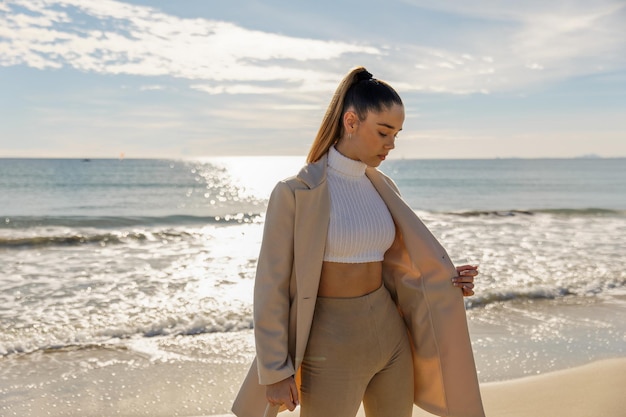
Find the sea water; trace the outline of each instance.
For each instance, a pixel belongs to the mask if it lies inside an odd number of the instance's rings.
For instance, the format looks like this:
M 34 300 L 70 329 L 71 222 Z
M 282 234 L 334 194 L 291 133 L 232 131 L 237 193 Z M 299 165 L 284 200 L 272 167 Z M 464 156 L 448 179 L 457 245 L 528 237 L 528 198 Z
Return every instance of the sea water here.
M 277 180 L 295 174 L 304 161 L 299 157 L 234 157 L 187 160 L 127 160 L 0 159 L 0 365 L 6 372 L 0 377 L 15 378 L 6 370 L 31 356 L 70 351 L 88 357 L 93 350 L 139 352 L 149 361 L 172 364 L 194 361 L 211 363 L 248 362 L 252 353 L 252 289 L 268 196 Z M 624 355 L 626 343 L 625 270 L 622 264 L 626 253 L 626 159 L 501 159 L 493 160 L 387 160 L 380 169 L 395 180 L 405 199 L 445 247 L 455 262 L 481 265 L 475 296 L 465 299 L 481 381 L 494 380 L 566 366 L 571 362 Z M 85 360 L 75 366 L 100 367 Z

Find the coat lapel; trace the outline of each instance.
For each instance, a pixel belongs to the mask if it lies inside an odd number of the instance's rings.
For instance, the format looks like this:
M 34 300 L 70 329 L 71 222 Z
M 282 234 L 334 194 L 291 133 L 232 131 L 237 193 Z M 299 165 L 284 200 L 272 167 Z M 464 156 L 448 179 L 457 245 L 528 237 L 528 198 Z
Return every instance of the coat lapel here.
M 294 264 L 298 294 L 296 295 L 298 304 L 297 319 L 297 333 L 295 359 L 297 369 L 299 369 L 305 350 L 313 317 L 321 272 L 322 263 L 325 247 L 330 216 L 330 206 L 329 195 L 326 180 L 326 155 L 317 162 L 308 165 L 298 174 L 297 179 L 307 186 L 295 190 L 296 205 L 294 243 Z
M 383 265 L 383 277 L 403 316 L 413 343 L 413 358 L 415 381 L 415 400 L 418 405 L 434 414 L 452 416 L 484 416 L 480 396 L 461 291 L 451 285 L 450 279 L 456 275 L 456 270 L 445 250 L 383 175 L 375 169 L 367 169 L 368 177 L 387 205 L 398 228 L 396 239 L 391 249 L 386 253 Z

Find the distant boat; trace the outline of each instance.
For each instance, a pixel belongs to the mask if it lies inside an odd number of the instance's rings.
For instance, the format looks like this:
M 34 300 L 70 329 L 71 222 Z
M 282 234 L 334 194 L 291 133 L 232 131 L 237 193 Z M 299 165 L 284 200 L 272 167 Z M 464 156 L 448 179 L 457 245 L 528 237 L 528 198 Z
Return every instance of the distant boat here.
M 82 162 L 91 162 L 91 159 L 85 158 L 87 159 L 83 159 Z

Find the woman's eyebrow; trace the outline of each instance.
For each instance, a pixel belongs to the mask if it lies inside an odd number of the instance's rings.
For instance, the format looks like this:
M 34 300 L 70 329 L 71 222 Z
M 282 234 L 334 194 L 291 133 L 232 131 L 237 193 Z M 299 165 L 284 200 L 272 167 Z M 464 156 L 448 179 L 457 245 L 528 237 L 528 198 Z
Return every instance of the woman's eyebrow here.
M 396 129 L 394 126 L 384 123 L 377 123 L 378 125 L 386 127 L 392 130 L 396 130 Z M 397 130 L 400 131 L 402 130 L 402 128 L 398 129 Z

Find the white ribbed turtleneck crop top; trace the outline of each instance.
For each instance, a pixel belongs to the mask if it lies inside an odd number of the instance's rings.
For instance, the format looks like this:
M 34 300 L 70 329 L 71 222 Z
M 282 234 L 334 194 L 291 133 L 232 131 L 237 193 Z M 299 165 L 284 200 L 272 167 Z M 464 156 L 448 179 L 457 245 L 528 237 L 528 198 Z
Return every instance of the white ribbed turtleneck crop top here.
M 365 174 L 366 167 L 365 163 L 347 158 L 337 151 L 333 145 L 328 152 L 328 160 L 327 179 L 330 198 L 330 220 L 324 257 L 324 261 L 344 263 L 361 263 L 382 261 L 385 253 L 393 243 L 395 236 L 395 225 L 387 207 L 378 193 Z

